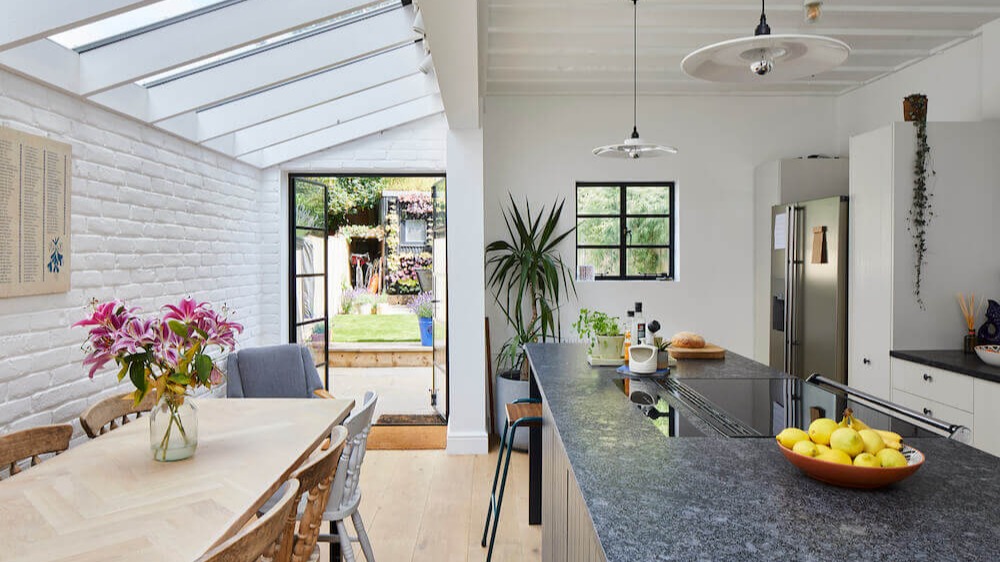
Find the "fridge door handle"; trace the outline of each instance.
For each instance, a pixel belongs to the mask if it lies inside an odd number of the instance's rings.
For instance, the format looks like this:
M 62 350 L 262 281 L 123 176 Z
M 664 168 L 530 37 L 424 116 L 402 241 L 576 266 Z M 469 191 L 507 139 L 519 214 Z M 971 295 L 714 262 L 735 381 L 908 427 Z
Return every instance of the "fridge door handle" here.
M 794 323 L 796 302 L 795 293 L 795 261 L 797 252 L 796 247 L 797 238 L 796 234 L 797 226 L 796 215 L 794 205 L 786 207 L 787 220 L 786 245 L 785 282 L 785 294 L 784 369 L 786 373 L 792 375 L 795 328 Z

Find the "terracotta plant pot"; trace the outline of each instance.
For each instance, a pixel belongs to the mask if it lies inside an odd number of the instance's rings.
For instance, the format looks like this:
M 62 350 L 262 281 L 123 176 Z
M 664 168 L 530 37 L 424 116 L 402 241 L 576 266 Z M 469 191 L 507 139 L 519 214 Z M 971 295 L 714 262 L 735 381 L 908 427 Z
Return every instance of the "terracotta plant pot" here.
M 926 96 L 909 96 L 903 100 L 903 112 L 905 121 L 910 122 L 918 120 L 926 120 L 928 102 Z M 923 102 L 923 107 L 915 114 L 913 105 L 914 98 L 918 99 L 922 98 Z

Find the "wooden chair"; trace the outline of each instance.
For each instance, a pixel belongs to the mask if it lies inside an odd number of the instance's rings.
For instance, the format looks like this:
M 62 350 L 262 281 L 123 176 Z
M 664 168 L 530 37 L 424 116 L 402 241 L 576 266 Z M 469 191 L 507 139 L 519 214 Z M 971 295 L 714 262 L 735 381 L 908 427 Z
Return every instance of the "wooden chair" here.
M 294 509 L 299 496 L 300 483 L 292 478 L 284 487 L 284 492 L 272 510 L 243 529 L 234 536 L 199 558 L 196 562 L 244 562 L 260 560 L 280 560 L 276 555 L 287 534 L 287 521 L 290 514 L 294 517 Z
M 155 392 L 149 392 L 139 405 L 135 405 L 132 392 L 112 396 L 104 399 L 86 409 L 80 416 L 81 426 L 90 438 L 94 438 L 128 423 L 134 419 L 138 419 L 142 413 L 151 411 L 156 404 Z
M 30 459 L 30 465 L 35 466 L 41 462 L 40 455 L 52 453 L 58 454 L 68 449 L 73 431 L 72 425 L 64 424 L 37 427 L 14 432 L 0 437 L 0 467 L 9 466 L 9 473 L 11 477 L 21 472 L 18 462 Z
M 337 471 L 348 433 L 347 429 L 339 425 L 330 436 L 331 445 L 313 456 L 307 463 L 291 475 L 300 482 L 303 500 L 299 502 L 298 514 L 294 509 L 288 515 L 286 531 L 277 560 L 281 562 L 305 562 L 311 559 L 317 547 L 323 516 L 330 494 L 332 482 Z M 299 522 L 296 528 L 296 518 Z

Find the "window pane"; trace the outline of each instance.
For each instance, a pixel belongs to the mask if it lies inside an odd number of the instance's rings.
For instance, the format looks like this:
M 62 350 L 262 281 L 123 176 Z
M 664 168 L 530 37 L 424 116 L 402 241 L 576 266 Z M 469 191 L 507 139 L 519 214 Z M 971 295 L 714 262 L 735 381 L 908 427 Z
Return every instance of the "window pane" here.
M 74 49 L 111 37 L 128 32 L 219 3 L 222 0 L 162 0 L 153 4 L 135 9 L 51 36 L 50 39 L 70 49 Z
M 295 185 L 295 206 L 296 226 L 313 227 L 324 227 L 325 194 L 326 187 L 312 183 L 297 181 Z
M 615 218 L 585 218 L 577 220 L 577 234 L 578 245 L 611 245 L 616 246 L 620 244 L 619 219 Z
M 654 276 L 669 273 L 670 263 L 670 249 L 627 249 L 627 255 L 626 274 L 629 276 Z
M 324 277 L 301 277 L 295 280 L 296 300 L 297 307 L 296 314 L 296 322 L 301 322 L 313 319 L 324 317 L 325 311 Z
M 627 241 L 629 245 L 670 245 L 670 218 L 630 218 L 626 220 L 629 231 L 629 237 Z
M 631 186 L 626 188 L 626 201 L 628 214 L 670 214 L 670 189 L 664 186 L 646 187 L 639 187 Z
M 577 265 L 592 265 L 594 268 L 595 276 L 620 276 L 620 251 L 616 249 L 578 249 L 577 254 Z
M 326 355 L 324 348 L 327 344 L 325 330 L 325 325 L 323 321 L 299 326 L 296 331 L 297 342 L 306 346 L 309 350 L 315 365 L 318 367 L 325 363 Z
M 301 274 L 311 274 L 324 273 L 324 240 L 320 232 L 298 229 L 296 232 L 295 249 L 296 255 L 296 273 Z
M 620 210 L 620 196 L 618 187 L 580 187 L 577 191 L 577 214 L 591 214 L 612 215 L 619 214 Z

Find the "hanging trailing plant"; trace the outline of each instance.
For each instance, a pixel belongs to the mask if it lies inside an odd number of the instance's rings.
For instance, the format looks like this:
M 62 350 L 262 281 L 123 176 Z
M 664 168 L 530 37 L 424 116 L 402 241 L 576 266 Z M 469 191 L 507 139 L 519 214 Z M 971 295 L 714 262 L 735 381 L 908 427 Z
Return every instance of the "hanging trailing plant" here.
M 926 231 L 933 214 L 930 200 L 932 196 L 928 188 L 928 180 L 935 172 L 929 169 L 929 156 L 930 150 L 927 134 L 927 97 L 922 94 L 911 94 L 904 99 L 904 111 L 906 120 L 913 122 L 916 132 L 916 151 L 914 165 L 914 182 L 908 228 L 912 235 L 915 253 L 915 271 L 914 294 L 920 307 L 924 308 L 921 292 L 925 255 L 927 250 Z

